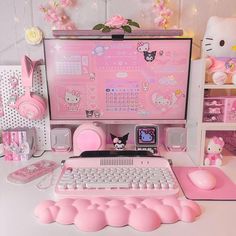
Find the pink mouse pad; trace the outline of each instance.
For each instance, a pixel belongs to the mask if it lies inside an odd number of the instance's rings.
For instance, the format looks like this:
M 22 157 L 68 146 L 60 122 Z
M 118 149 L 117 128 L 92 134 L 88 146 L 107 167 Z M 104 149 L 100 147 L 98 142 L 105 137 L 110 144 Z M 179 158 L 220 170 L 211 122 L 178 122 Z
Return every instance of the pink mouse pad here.
M 234 184 L 228 176 L 226 176 L 222 170 L 216 167 L 173 167 L 173 170 L 177 178 L 186 198 L 193 200 L 236 200 L 236 184 Z M 190 179 L 188 175 L 191 172 L 199 169 L 205 169 L 209 171 L 215 176 L 216 180 L 216 185 L 214 189 L 210 190 L 204 190 L 200 189 L 193 184 Z

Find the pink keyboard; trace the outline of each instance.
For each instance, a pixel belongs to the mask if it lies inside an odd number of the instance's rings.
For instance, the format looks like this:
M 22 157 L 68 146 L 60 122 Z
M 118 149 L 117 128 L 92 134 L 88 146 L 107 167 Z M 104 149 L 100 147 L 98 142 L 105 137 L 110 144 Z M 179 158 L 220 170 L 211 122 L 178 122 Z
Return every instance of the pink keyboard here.
M 167 160 L 162 158 L 152 157 L 108 157 L 102 158 L 71 158 L 65 162 L 55 188 L 55 193 L 60 197 L 69 197 L 71 198 L 84 197 L 88 198 L 93 196 L 106 197 L 127 197 L 131 196 L 140 197 L 145 197 L 150 196 L 158 198 L 164 198 L 162 197 L 177 195 L 179 191 L 179 187 L 177 181 Z

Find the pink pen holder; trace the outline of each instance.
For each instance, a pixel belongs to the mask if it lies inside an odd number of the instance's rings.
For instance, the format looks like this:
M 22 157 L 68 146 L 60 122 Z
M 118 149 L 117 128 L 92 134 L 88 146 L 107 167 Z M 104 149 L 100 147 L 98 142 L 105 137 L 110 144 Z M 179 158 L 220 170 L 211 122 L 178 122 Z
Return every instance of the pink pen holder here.
M 8 129 L 3 131 L 2 134 L 2 138 L 4 149 L 4 159 L 7 160 L 14 160 L 18 161 L 25 160 L 29 160 L 32 156 L 34 153 L 36 149 L 36 132 L 34 128 L 16 128 L 14 129 Z

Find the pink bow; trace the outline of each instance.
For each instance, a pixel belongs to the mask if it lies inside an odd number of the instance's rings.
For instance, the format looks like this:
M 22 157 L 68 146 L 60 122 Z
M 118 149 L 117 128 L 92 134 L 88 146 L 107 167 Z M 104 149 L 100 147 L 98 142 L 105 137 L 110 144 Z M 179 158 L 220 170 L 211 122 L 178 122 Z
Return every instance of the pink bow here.
M 213 137 L 213 141 L 215 144 L 219 144 L 222 148 L 223 147 L 225 143 L 224 144 L 224 140 L 220 137 L 213 136 L 215 137 Z
M 142 42 L 138 42 L 138 46 L 143 46 L 145 44 Z

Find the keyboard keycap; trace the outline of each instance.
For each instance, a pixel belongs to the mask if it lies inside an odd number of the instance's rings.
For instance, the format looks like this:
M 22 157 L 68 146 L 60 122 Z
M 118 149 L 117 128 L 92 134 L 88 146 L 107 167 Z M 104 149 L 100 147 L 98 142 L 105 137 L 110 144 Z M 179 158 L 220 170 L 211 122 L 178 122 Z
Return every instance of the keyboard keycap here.
M 66 169 L 64 173 L 58 182 L 57 186 L 58 192 L 71 194 L 76 195 L 81 193 L 86 190 L 104 189 L 104 195 L 106 190 L 112 189 L 116 190 L 121 189 L 127 191 L 127 195 L 132 195 L 134 191 L 139 194 L 139 193 L 143 193 L 148 190 L 148 191 L 159 192 L 162 194 L 168 194 L 168 191 L 177 192 L 178 187 L 174 178 L 173 174 L 169 168 L 151 167 L 114 167 L 94 167 L 74 168 L 70 167 Z M 123 193 L 125 191 L 119 191 Z
M 130 188 L 131 186 L 131 184 L 126 182 L 109 182 L 105 183 L 97 182 L 89 182 L 91 183 L 86 183 L 86 187 L 89 188 L 100 188 L 98 189 L 103 188 Z

